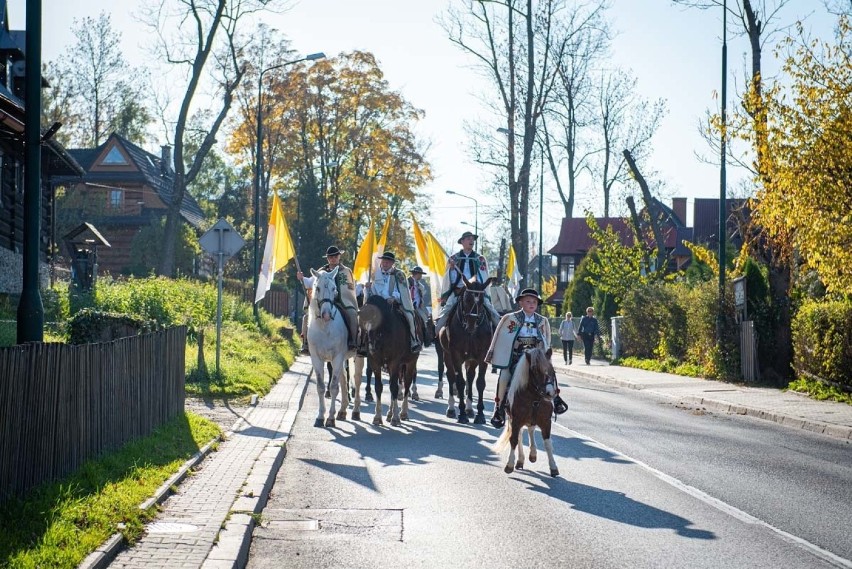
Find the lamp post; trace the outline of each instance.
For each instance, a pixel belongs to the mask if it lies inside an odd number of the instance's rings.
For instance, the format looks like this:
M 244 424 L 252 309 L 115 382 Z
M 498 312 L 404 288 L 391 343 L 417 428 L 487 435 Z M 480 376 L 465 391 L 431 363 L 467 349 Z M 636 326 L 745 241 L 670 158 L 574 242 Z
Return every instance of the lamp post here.
M 475 229 L 474 233 L 478 236 L 478 202 L 475 198 L 456 192 L 452 190 L 446 190 L 446 194 L 456 195 L 473 201 L 475 205 L 475 223 L 474 227 Z
M 726 101 L 727 52 L 726 35 L 727 1 L 723 0 L 723 28 L 722 61 L 721 112 L 721 128 L 720 151 L 721 156 L 720 175 L 720 198 L 719 203 L 718 252 L 719 270 L 717 327 L 716 325 L 717 339 L 717 344 L 720 350 L 722 345 L 724 326 L 725 283 L 726 214 Z
M 325 58 L 325 53 L 317 52 L 296 60 L 285 62 L 262 69 L 259 74 L 258 81 L 258 91 L 256 113 L 256 160 L 254 176 L 254 229 L 253 256 L 254 290 L 257 290 L 259 278 L 259 228 L 260 222 L 259 201 L 261 181 L 262 161 L 262 112 L 263 78 L 266 72 L 304 61 L 311 61 Z M 254 317 L 258 318 L 258 305 L 254 302 L 253 307 Z

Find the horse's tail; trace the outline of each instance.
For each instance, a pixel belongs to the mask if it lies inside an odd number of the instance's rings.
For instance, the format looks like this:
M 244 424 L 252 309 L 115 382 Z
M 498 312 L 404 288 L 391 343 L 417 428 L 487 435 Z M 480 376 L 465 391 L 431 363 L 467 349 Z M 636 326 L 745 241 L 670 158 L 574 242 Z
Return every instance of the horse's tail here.
M 496 453 L 502 453 L 508 445 L 510 438 L 512 434 L 512 423 L 511 419 L 507 413 L 506 422 L 503 431 L 501 435 L 498 439 L 492 446 L 492 450 Z

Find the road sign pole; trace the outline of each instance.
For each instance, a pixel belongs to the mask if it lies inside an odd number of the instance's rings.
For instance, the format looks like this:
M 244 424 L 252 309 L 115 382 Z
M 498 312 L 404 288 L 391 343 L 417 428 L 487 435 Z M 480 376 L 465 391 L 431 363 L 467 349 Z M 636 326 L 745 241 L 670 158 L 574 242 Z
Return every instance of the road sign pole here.
M 224 250 L 224 236 L 226 229 L 218 230 L 219 236 L 218 267 L 218 284 L 217 307 L 216 367 L 216 377 L 217 381 L 221 381 L 220 363 L 221 343 L 222 313 L 223 282 Z

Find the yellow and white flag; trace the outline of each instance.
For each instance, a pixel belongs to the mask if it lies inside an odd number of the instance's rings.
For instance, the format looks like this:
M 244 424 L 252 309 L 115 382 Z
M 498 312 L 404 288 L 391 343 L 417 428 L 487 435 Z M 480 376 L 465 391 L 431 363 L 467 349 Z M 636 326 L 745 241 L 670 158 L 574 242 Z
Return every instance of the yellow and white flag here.
M 271 287 L 275 272 L 285 267 L 291 259 L 295 258 L 295 250 L 286 220 L 277 194 L 273 194 L 273 198 L 265 247 L 258 282 L 258 287 L 256 292 L 255 303 L 263 299 L 266 293 Z
M 512 244 L 510 244 L 507 261 L 506 277 L 507 283 L 507 287 L 513 299 L 517 295 L 520 281 L 522 275 L 520 275 L 517 263 L 517 258 Z
M 389 211 L 388 213 L 381 234 L 374 249 L 373 254 L 372 269 L 374 274 L 378 272 L 380 260 L 377 258 L 384 253 L 387 242 L 391 218 Z
M 445 289 L 444 283 L 444 279 L 446 275 L 446 267 L 448 256 L 438 241 L 431 232 L 427 231 L 425 237 L 428 253 L 430 280 L 432 296 L 433 311 L 437 312 L 440 308 L 440 298 Z
M 371 279 L 371 266 L 376 247 L 376 243 L 374 226 L 374 222 L 371 221 L 367 231 L 358 250 L 353 268 L 353 277 L 356 282 L 364 283 Z
M 412 212 L 411 216 L 415 246 L 415 255 L 417 264 L 427 272 L 430 272 L 430 258 L 426 239 Z

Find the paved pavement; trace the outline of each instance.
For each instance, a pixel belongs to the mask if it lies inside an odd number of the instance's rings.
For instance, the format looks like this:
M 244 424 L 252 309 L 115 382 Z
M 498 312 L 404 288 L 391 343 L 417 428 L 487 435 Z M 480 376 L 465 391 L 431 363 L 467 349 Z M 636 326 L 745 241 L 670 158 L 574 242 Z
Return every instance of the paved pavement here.
M 295 418 L 304 398 L 311 363 L 306 356 L 301 356 L 265 398 L 231 429 L 223 443 L 202 462 L 200 468 L 177 487 L 176 492 L 163 502 L 161 512 L 136 545 L 122 549 L 119 538 L 109 541 L 81 567 L 146 568 L 180 567 L 210 569 L 241 568 L 245 566 L 256 516 L 262 511 L 284 456 Z M 639 390 L 647 394 L 676 400 L 680 403 L 722 412 L 741 414 L 774 421 L 792 428 L 800 428 L 852 442 L 852 406 L 833 402 L 819 402 L 795 393 L 787 393 L 774 389 L 751 387 L 608 365 L 604 361 L 593 360 L 591 365 L 584 365 L 581 357 L 570 366 L 562 364 L 561 353 L 556 353 L 553 361 L 570 400 L 571 378 L 582 378 Z

